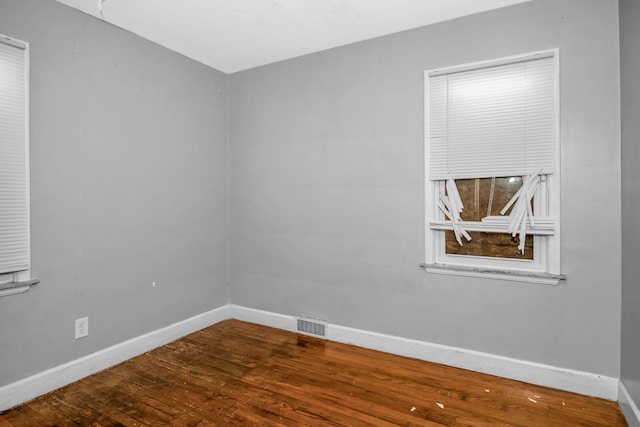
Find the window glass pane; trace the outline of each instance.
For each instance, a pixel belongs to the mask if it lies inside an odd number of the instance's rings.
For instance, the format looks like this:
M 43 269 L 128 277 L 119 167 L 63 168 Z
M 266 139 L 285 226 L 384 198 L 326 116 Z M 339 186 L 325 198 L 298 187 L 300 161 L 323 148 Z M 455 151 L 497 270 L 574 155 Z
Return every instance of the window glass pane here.
M 492 215 L 497 216 L 522 185 L 522 177 L 499 177 L 495 178 L 461 179 L 456 181 L 457 187 L 464 206 L 461 217 L 464 221 L 480 221 L 484 217 Z M 459 246 L 452 231 L 446 231 L 445 252 L 449 254 L 521 259 L 533 259 L 533 236 L 526 236 L 524 255 L 518 251 L 519 238 L 503 233 L 470 232 L 472 241 L 463 240 L 463 246 Z M 509 215 L 510 211 L 506 211 L 505 215 Z
M 501 233 L 469 232 L 473 240 L 469 241 L 463 240 L 463 247 L 458 244 L 452 231 L 446 231 L 446 245 L 445 250 L 447 254 L 456 255 L 462 255 L 479 256 L 499 258 L 522 259 L 533 260 L 533 236 L 528 235 L 525 240 L 525 247 L 524 254 L 520 253 L 518 249 L 519 240 L 517 234 L 515 238 L 509 234 Z
M 479 221 L 484 217 L 492 215 L 498 216 L 503 208 L 522 186 L 522 177 L 499 177 L 495 179 L 495 185 L 492 178 L 466 179 L 460 179 L 455 181 L 464 206 L 461 217 L 464 221 Z M 491 203 L 491 196 L 493 186 L 493 200 Z M 510 210 L 505 213 L 505 216 L 509 216 Z

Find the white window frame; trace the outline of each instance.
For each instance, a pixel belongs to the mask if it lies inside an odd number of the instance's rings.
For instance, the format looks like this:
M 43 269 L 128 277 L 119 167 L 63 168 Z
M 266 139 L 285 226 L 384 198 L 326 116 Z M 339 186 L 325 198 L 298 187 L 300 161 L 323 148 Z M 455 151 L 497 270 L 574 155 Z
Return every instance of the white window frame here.
M 501 279 L 524 282 L 547 284 L 556 284 L 566 277 L 560 273 L 560 116 L 559 89 L 559 49 L 543 51 L 425 71 L 425 263 L 423 267 L 427 272 L 444 274 Z M 438 206 L 439 193 L 444 189 L 444 181 L 431 179 L 429 175 L 430 131 L 430 76 L 434 73 L 451 72 L 477 69 L 495 65 L 531 60 L 542 55 L 548 56 L 552 54 L 554 59 L 555 125 L 555 149 L 554 170 L 552 174 L 542 175 L 534 199 L 534 217 L 542 216 L 550 219 L 550 225 L 545 227 L 539 226 L 537 231 L 528 227 L 527 234 L 533 234 L 534 244 L 533 260 L 515 259 L 449 254 L 445 250 L 445 230 L 453 228 Z M 466 231 L 483 231 L 504 232 L 504 229 L 487 227 L 484 223 L 468 221 L 463 223 Z
M 24 133 L 25 137 L 25 146 L 26 202 L 27 242 L 28 240 L 27 268 L 16 271 L 11 271 L 0 274 L 0 297 L 26 292 L 34 285 L 40 282 L 36 279 L 32 279 L 31 274 L 31 241 L 30 218 L 30 185 L 29 132 L 29 97 L 29 77 L 30 73 L 29 50 L 29 43 L 0 34 L 0 43 L 11 46 L 24 51 L 24 84 L 25 108 L 24 115 L 25 129 Z

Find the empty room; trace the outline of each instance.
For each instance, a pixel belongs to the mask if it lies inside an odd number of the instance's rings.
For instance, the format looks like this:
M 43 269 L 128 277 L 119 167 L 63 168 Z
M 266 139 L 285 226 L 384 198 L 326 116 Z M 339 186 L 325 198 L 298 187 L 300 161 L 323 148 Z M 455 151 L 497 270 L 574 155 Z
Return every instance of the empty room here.
M 640 167 L 640 2 L 634 0 L 27 0 L 0 1 L 0 426 L 206 426 L 225 425 L 640 426 Z

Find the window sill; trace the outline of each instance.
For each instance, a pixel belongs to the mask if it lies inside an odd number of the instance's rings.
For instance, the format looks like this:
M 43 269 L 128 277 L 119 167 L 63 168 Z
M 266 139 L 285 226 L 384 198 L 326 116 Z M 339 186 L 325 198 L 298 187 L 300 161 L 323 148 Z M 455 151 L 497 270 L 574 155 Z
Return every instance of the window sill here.
M 8 296 L 28 292 L 32 286 L 37 284 L 40 282 L 38 278 L 26 281 L 18 282 L 11 282 L 0 284 L 0 297 Z
M 427 264 L 423 263 L 420 267 L 429 273 L 486 278 L 549 285 L 558 285 L 560 280 L 566 280 L 566 275 L 560 274 L 553 274 L 533 272 L 503 270 L 486 268 L 481 268 L 451 265 L 437 264 Z

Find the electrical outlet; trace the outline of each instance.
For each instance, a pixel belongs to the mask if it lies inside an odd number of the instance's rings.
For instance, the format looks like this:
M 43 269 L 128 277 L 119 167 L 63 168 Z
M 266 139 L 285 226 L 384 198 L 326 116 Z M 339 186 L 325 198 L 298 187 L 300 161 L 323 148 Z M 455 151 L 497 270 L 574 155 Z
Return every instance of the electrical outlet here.
M 83 317 L 85 318 L 76 319 L 75 322 L 75 339 L 77 339 L 88 336 L 89 331 L 88 328 L 88 317 Z

